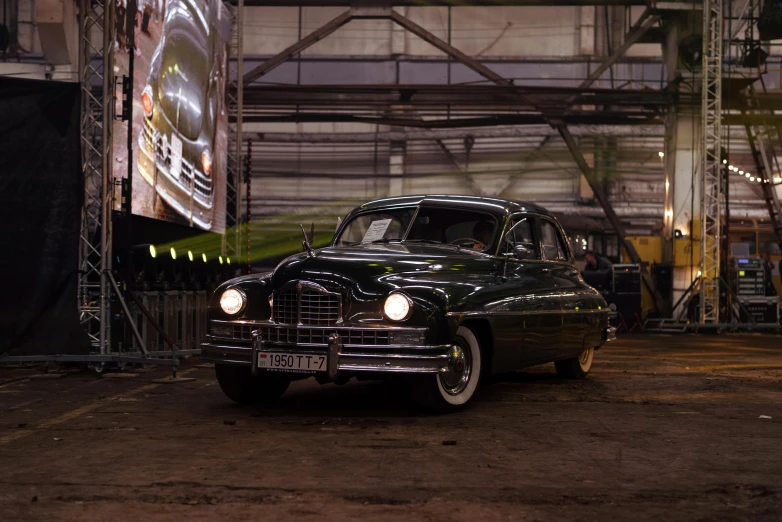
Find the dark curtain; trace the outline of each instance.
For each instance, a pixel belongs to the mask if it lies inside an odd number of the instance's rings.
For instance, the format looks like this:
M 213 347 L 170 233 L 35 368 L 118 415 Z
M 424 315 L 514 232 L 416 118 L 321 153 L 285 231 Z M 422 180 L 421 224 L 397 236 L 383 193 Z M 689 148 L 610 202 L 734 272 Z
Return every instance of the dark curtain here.
M 84 189 L 80 166 L 79 126 L 80 86 L 75 83 L 0 78 L 0 275 L 0 354 L 15 355 L 72 354 L 88 353 L 89 345 L 79 322 L 76 296 L 80 213 Z

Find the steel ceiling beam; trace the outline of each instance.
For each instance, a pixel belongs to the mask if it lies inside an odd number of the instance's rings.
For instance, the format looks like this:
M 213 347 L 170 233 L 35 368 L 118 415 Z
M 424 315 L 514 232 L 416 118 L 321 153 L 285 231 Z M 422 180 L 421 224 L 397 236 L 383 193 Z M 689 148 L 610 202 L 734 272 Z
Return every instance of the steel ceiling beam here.
M 246 86 L 262 76 L 266 74 L 286 61 L 321 40 L 325 38 L 349 22 L 354 17 L 354 10 L 350 8 L 322 26 L 276 55 L 270 58 L 260 65 L 254 68 L 243 76 L 243 84 Z M 253 5 L 245 0 L 244 6 Z
M 660 14 L 653 14 L 651 8 L 647 8 L 636 22 L 631 28 L 622 44 L 609 56 L 605 59 L 597 69 L 590 74 L 586 80 L 580 84 L 579 88 L 587 88 L 622 57 L 632 45 L 636 43 L 642 36 L 662 18 Z
M 623 225 L 613 209 L 598 178 L 586 161 L 579 147 L 567 126 L 561 102 L 554 103 L 534 102 L 530 100 L 529 96 L 517 89 L 513 83 L 471 57 L 467 55 L 408 18 L 390 8 L 387 3 L 382 7 L 365 7 L 369 5 L 377 6 L 376 2 L 363 3 L 364 7 L 356 7 L 356 2 L 350 2 L 351 8 L 246 74 L 243 81 L 247 85 L 313 44 L 331 34 L 354 18 L 387 18 L 485 78 L 500 86 L 504 87 L 539 110 L 544 121 L 556 129 L 566 144 L 580 170 L 587 180 L 609 221 L 624 245 L 633 262 L 640 265 L 643 279 L 655 300 L 659 311 L 665 315 L 668 308 L 634 246 L 625 239 L 626 233 Z M 412 121 L 407 126 L 419 126 L 424 122 Z M 247 121 L 252 121 L 252 117 L 248 116 Z M 426 122 L 426 126 L 431 126 L 431 122 Z
M 310 122 L 353 122 L 414 128 L 435 129 L 513 125 L 540 125 L 550 123 L 542 114 L 527 114 L 515 115 L 511 114 L 480 116 L 468 118 L 429 120 L 421 120 L 413 118 L 403 118 L 379 116 L 357 115 L 342 113 L 294 113 L 287 114 L 251 114 L 245 113 L 242 120 L 247 123 L 268 123 L 291 122 L 297 123 Z M 563 115 L 560 120 L 563 124 L 592 125 L 641 125 L 662 124 L 662 119 L 651 117 L 647 114 L 631 114 L 629 119 L 627 113 L 616 113 L 595 112 L 584 115 Z
M 400 141 L 461 140 L 470 135 L 475 139 L 498 138 L 523 138 L 527 137 L 558 136 L 557 132 L 547 125 L 543 128 L 529 126 L 499 127 L 487 129 L 403 131 L 355 133 L 272 133 L 267 132 L 255 133 L 257 140 L 268 143 L 325 143 L 332 144 L 365 143 Z M 650 125 L 648 126 L 575 126 L 570 129 L 573 135 L 664 138 L 664 125 Z

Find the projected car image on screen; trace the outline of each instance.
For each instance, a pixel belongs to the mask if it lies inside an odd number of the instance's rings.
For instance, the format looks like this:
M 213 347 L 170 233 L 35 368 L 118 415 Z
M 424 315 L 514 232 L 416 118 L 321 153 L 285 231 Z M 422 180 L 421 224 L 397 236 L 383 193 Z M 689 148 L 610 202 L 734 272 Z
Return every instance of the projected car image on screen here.
M 227 16 L 221 16 L 222 3 L 208 0 L 167 0 L 159 39 L 149 62 L 148 70 L 135 71 L 134 106 L 140 109 L 140 121 L 135 117 L 133 127 L 136 169 L 141 180 L 134 176 L 132 207 L 134 213 L 181 223 L 207 230 L 222 232 L 224 227 L 224 210 L 225 158 L 216 157 L 216 151 L 225 151 L 227 121 L 223 102 L 227 55 L 226 39 L 219 29 L 221 24 L 225 25 Z

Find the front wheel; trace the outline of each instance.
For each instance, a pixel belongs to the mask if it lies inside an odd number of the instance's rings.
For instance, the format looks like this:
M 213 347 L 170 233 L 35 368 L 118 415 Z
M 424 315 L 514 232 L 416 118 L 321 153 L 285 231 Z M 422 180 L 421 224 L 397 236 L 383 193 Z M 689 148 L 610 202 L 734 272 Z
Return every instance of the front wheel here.
M 275 374 L 265 373 L 254 377 L 248 367 L 223 364 L 215 364 L 215 373 L 221 389 L 228 398 L 240 404 L 260 404 L 273 402 L 281 397 L 287 389 L 290 383 L 290 379 Z
M 591 368 L 593 360 L 594 352 L 594 348 L 588 348 L 583 351 L 579 357 L 557 361 L 555 363 L 556 372 L 561 377 L 572 379 L 582 379 L 586 377 Z
M 438 413 L 449 413 L 457 411 L 466 406 L 473 396 L 478 386 L 482 370 L 480 345 L 473 331 L 463 326 L 458 328 L 453 346 L 449 358 L 447 372 L 419 377 L 414 388 L 414 399 L 425 408 Z

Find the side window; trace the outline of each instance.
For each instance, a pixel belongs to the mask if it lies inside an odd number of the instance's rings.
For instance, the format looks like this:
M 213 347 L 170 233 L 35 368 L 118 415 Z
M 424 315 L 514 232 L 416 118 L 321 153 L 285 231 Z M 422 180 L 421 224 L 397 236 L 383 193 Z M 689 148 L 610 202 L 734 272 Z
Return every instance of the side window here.
M 534 221 L 529 217 L 519 216 L 514 217 L 510 228 L 505 237 L 503 248 L 503 252 L 512 252 L 513 246 L 523 246 L 533 254 L 526 259 L 540 259 L 540 255 L 538 251 L 537 244 L 534 238 Z
M 558 229 L 549 220 L 541 220 L 541 238 L 543 245 L 544 258 L 547 260 L 564 261 L 568 261 L 568 253 L 561 235 Z

